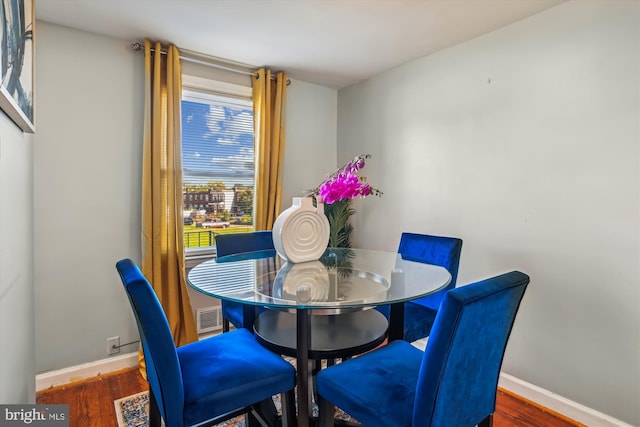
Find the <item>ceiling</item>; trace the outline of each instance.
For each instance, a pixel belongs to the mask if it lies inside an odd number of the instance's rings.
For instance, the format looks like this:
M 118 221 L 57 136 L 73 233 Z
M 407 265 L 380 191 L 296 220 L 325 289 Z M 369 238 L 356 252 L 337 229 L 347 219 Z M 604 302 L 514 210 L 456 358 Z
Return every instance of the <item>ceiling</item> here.
M 292 78 L 338 89 L 360 81 L 404 63 L 474 38 L 555 6 L 567 0 L 35 0 L 36 19 L 131 41 L 141 41 L 146 37 L 154 40 L 173 43 L 180 48 L 251 66 L 268 66 L 275 70 L 284 70 Z

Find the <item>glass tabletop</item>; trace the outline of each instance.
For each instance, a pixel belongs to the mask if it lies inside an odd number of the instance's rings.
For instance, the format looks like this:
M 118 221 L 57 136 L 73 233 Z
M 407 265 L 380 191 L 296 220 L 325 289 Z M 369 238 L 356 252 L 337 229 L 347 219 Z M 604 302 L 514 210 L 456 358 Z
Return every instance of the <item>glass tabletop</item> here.
M 222 299 L 267 307 L 292 309 L 305 308 L 328 308 L 332 309 L 357 308 L 401 302 L 431 294 L 445 287 L 451 280 L 451 276 L 445 268 L 433 265 L 406 260 L 399 253 L 358 249 L 328 248 L 319 260 L 293 264 L 284 260 L 273 250 L 237 254 L 203 262 L 192 269 L 188 275 L 188 283 L 195 289 L 208 295 Z

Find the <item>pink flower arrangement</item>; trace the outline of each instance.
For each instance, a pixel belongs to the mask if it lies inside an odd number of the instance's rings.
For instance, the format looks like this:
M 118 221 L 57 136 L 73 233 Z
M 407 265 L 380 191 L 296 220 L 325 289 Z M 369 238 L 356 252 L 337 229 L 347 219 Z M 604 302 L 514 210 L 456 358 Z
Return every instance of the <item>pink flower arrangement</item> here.
M 312 193 L 323 200 L 327 204 L 331 204 L 337 201 L 359 197 L 365 197 L 371 195 L 381 196 L 382 192 L 374 188 L 366 182 L 366 178 L 356 174 L 365 167 L 365 159 L 372 157 L 367 154 L 365 155 L 359 155 L 331 175 L 328 175 L 324 182 L 317 188 Z

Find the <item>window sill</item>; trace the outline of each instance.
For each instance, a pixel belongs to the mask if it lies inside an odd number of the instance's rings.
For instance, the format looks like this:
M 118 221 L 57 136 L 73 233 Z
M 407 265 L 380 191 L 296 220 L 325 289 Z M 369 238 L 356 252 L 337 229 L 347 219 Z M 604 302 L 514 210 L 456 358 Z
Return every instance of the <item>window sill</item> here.
M 198 264 L 205 260 L 215 258 L 216 256 L 216 250 L 215 246 L 211 246 L 204 248 L 185 248 L 184 253 L 184 259 L 188 266 L 193 263 Z

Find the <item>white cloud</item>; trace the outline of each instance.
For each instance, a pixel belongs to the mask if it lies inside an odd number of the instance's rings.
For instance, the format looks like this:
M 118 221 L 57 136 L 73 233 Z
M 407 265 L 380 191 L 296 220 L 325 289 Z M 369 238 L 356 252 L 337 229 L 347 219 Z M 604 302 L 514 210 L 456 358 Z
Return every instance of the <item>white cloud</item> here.
M 204 136 L 208 136 L 222 132 L 222 128 L 218 124 L 219 121 L 225 121 L 225 127 L 224 132 L 236 134 L 239 133 L 253 133 L 253 115 L 248 112 L 243 112 L 237 115 L 229 117 L 225 116 L 224 106 L 210 105 L 209 110 L 205 116 L 208 131 Z M 220 143 L 224 143 L 223 141 L 219 141 Z
M 224 145 L 238 145 L 239 142 L 237 141 L 232 140 L 224 138 L 218 138 L 217 141 L 219 144 Z
M 249 150 L 252 152 L 247 155 L 240 155 L 225 157 L 224 158 L 216 157 L 212 158 L 211 162 L 217 165 L 226 167 L 230 170 L 254 170 L 254 165 L 253 150 Z

